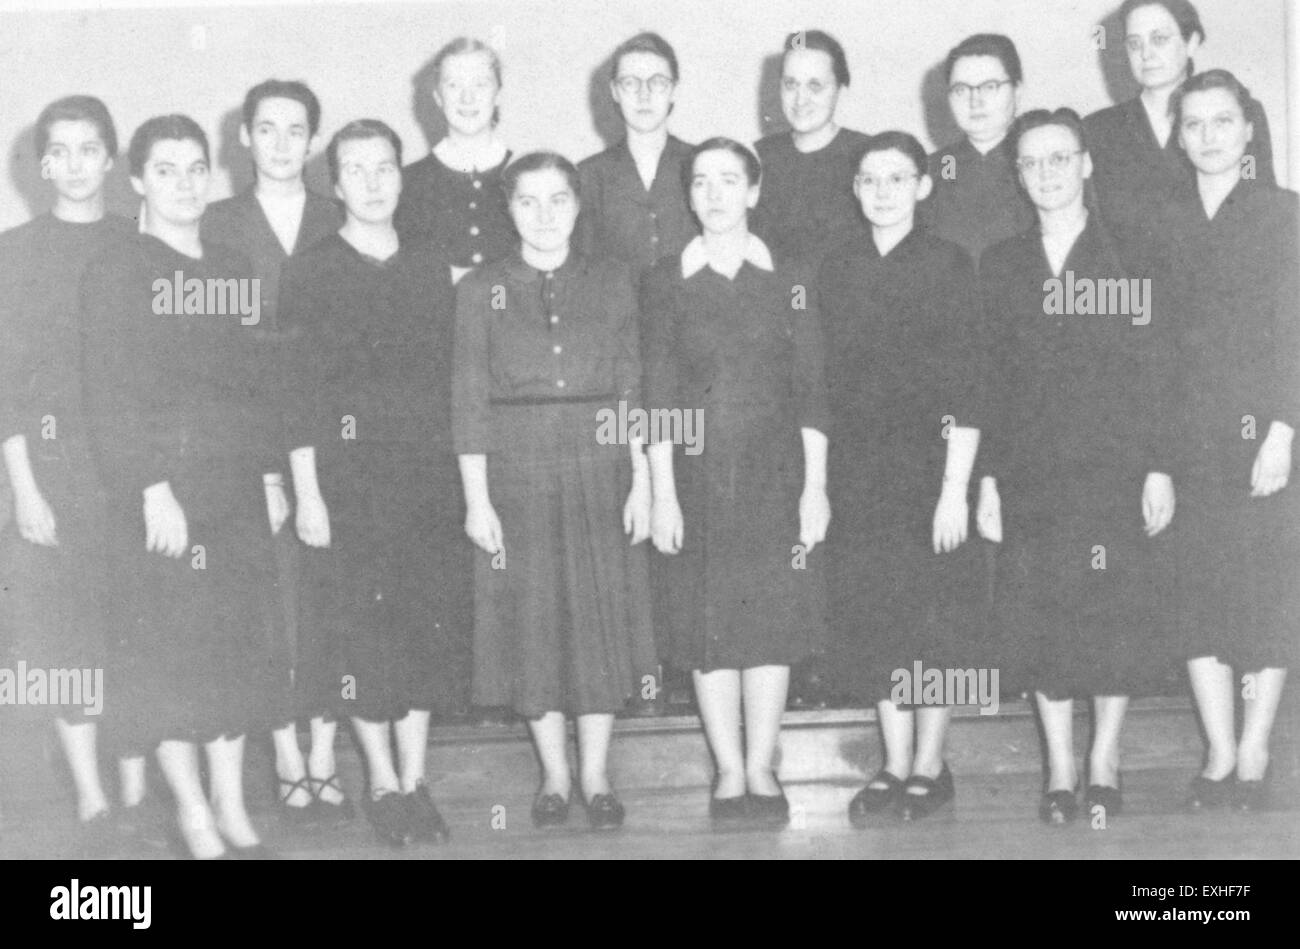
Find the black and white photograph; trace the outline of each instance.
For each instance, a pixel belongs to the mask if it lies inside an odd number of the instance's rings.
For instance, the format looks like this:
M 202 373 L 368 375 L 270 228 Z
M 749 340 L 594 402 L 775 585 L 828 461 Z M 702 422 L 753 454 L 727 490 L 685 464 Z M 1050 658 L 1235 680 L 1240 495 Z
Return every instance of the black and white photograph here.
M 1300 657 L 1300 492 L 1292 445 L 1300 414 L 1300 2 L 1296 0 L 181 0 L 0 2 L 0 855 L 58 883 L 22 914 L 150 928 L 149 887 L 157 861 L 366 861 L 503 860 L 1071 861 L 1097 921 L 1262 922 L 1244 866 L 1300 858 L 1300 700 L 1287 672 Z M 1060 900 L 1073 879 L 1041 866 L 1020 883 Z

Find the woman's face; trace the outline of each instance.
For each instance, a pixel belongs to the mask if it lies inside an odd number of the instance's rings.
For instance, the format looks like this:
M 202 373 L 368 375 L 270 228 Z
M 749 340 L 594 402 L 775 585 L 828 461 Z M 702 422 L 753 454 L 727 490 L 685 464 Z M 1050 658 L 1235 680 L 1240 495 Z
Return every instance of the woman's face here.
M 872 225 L 879 228 L 886 228 L 913 221 L 917 202 L 926 198 L 931 190 L 931 179 L 914 166 L 913 159 L 896 149 L 869 152 L 862 160 L 854 185 L 863 213 Z
M 141 175 L 131 178 L 133 189 L 145 199 L 148 220 L 179 226 L 197 224 L 206 206 L 210 179 L 210 169 L 201 144 L 193 139 L 162 139 L 152 145 Z
M 544 168 L 520 174 L 509 203 L 511 217 L 524 244 L 540 254 L 556 253 L 568 247 L 579 209 L 579 203 L 567 176 L 558 169 Z
M 695 158 L 690 189 L 690 203 L 704 230 L 714 234 L 728 233 L 747 224 L 747 213 L 756 206 L 759 194 L 758 184 L 749 182 L 744 161 L 740 157 L 725 149 L 715 149 L 701 153 Z
M 385 138 L 377 136 L 369 138 L 345 140 L 339 144 L 337 155 L 338 177 L 335 193 L 344 204 L 349 217 L 366 224 L 389 224 L 395 212 L 402 187 L 401 170 L 394 146 Z
M 1195 33 L 1190 40 L 1184 40 L 1175 18 L 1160 4 L 1151 4 L 1136 8 L 1130 14 L 1125 25 L 1125 43 L 1133 76 L 1144 89 L 1156 89 L 1176 86 L 1186 78 L 1188 61 L 1199 47 L 1200 37 Z
M 1079 143 L 1071 129 L 1061 125 L 1048 125 L 1035 128 L 1022 135 L 1019 142 L 1017 164 L 1022 182 L 1031 200 L 1040 211 L 1052 211 L 1065 208 L 1077 201 L 1082 201 L 1084 182 L 1092 173 L 1090 157 L 1080 149 Z
M 305 105 L 297 100 L 283 97 L 267 97 L 258 102 L 251 128 L 241 127 L 241 141 L 251 152 L 259 176 L 278 181 L 293 181 L 301 177 L 312 140 L 307 109 Z
M 999 141 L 1006 136 L 1016 116 L 1019 91 L 1017 86 L 1012 82 L 1002 61 L 998 56 L 962 56 L 954 63 L 949 82 L 949 101 L 954 121 L 972 143 Z
M 840 88 L 834 76 L 832 57 L 824 51 L 815 49 L 791 50 L 785 54 L 781 79 L 781 100 L 784 116 L 794 131 L 803 134 L 815 132 L 825 127 L 833 121 Z
M 611 82 L 612 95 L 619 107 L 625 124 L 630 128 L 643 133 L 654 132 L 663 127 L 667 121 L 676 92 L 670 64 L 663 58 L 653 53 L 638 51 L 625 54 L 619 58 L 616 73 Z
M 85 120 L 59 120 L 49 126 L 48 140 L 41 162 L 42 176 L 52 181 L 60 197 L 68 201 L 79 202 L 91 199 L 102 191 L 107 173 L 112 168 L 113 160 L 95 123 Z
M 446 58 L 441 65 L 434 95 L 435 102 L 442 109 L 450 129 L 464 136 L 480 134 L 492 126 L 499 89 L 490 54 L 485 49 L 451 55 Z
M 1203 174 L 1221 174 L 1242 161 L 1253 134 L 1253 125 L 1245 119 L 1242 109 L 1235 96 L 1227 89 L 1215 88 L 1190 93 L 1183 97 L 1178 131 L 1180 143 L 1194 166 Z

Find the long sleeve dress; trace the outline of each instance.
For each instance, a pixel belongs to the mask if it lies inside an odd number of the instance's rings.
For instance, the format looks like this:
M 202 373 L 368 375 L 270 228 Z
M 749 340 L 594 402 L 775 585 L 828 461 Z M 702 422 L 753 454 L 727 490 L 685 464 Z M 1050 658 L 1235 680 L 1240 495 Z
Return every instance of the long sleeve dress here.
M 600 436 L 602 417 L 640 406 L 641 368 L 634 283 L 627 264 L 573 254 L 555 271 L 541 272 L 526 264 L 517 250 L 510 257 L 470 273 L 458 287 L 454 350 L 453 440 L 457 454 L 486 454 L 488 492 L 502 527 L 504 556 L 475 552 L 474 699 L 480 705 L 509 706 L 528 719 L 556 710 L 575 715 L 618 712 L 655 666 L 644 555 L 631 547 L 621 525 L 630 448 Z
M 202 259 L 190 258 L 150 235 L 132 234 L 115 243 L 88 266 L 80 286 L 85 400 L 94 448 L 109 496 L 109 554 L 113 587 L 111 621 L 125 639 L 129 663 L 124 702 L 130 706 L 129 742 L 146 749 L 161 740 L 205 741 L 268 728 L 291 719 L 272 648 L 274 556 L 265 511 L 261 474 L 283 457 L 275 398 L 258 369 L 257 342 L 239 314 L 161 312 L 179 273 L 184 281 L 251 280 L 251 266 L 241 254 L 217 244 L 205 243 Z M 146 550 L 142 490 L 167 481 L 186 518 L 188 544 L 179 560 Z
M 496 168 L 472 172 L 461 172 L 447 166 L 432 152 L 403 169 L 403 189 L 394 223 L 404 240 L 429 240 L 439 258 L 452 266 L 470 268 L 493 262 L 508 255 L 518 241 L 502 186 L 502 174 L 512 157 L 509 151 Z
M 828 431 L 823 349 L 813 276 L 807 267 L 771 254 L 760 239 L 750 238 L 755 249 L 732 280 L 699 261 L 702 245 L 694 241 L 680 257 L 661 260 L 642 287 L 647 327 L 647 408 L 700 413 L 702 438 L 691 454 L 685 444 L 673 445 L 674 469 L 689 469 L 677 485 L 684 523 L 681 574 L 689 584 L 679 592 L 687 622 L 686 635 L 673 641 L 671 659 L 678 668 L 703 670 L 795 664 L 822 648 L 825 636 L 825 581 L 821 547 L 801 556 L 799 549 L 799 502 L 805 478 L 801 428 Z
M 917 227 L 883 258 L 870 236 L 827 257 L 820 273 L 820 299 L 827 354 L 827 390 L 834 435 L 828 481 L 834 519 L 827 541 L 834 665 L 841 690 L 873 701 L 889 697 L 893 672 L 923 661 L 926 668 L 997 668 L 987 642 L 986 596 L 981 556 L 969 539 L 954 551 L 936 555 L 932 543 L 933 519 L 945 469 L 948 426 L 987 428 L 981 397 L 982 357 L 974 268 L 966 251 Z M 970 485 L 970 511 L 974 511 L 977 485 Z M 976 535 L 972 517 L 968 538 Z
M 336 233 L 289 262 L 284 271 L 281 323 L 298 332 L 299 356 L 294 378 L 299 403 L 291 442 L 315 448 L 319 486 L 330 517 L 331 546 L 303 549 L 302 629 L 316 640 L 305 655 L 323 699 L 333 693 L 336 711 L 370 721 L 399 720 L 412 710 L 445 710 L 466 665 L 470 549 L 461 528 L 462 504 L 455 459 L 450 449 L 450 341 L 453 292 L 447 267 L 428 241 L 403 241 L 395 255 L 381 262 L 359 252 Z M 355 688 L 340 703 L 339 669 Z
M 629 262 L 639 283 L 659 259 L 676 256 L 699 231 L 682 177 L 692 151 L 692 146 L 670 135 L 662 152 L 651 187 L 646 189 L 625 140 L 579 163 L 581 209 L 575 233 L 575 246 L 586 256 L 606 255 Z M 667 656 L 682 621 L 677 593 L 682 583 L 679 560 L 646 550 L 652 597 L 652 618 L 658 655 Z M 641 339 L 647 338 L 646 328 L 640 327 Z
M 1178 130 L 1174 129 L 1164 147 L 1159 144 L 1140 96 L 1091 113 L 1083 122 L 1094 169 L 1091 184 L 1094 207 L 1118 243 L 1124 261 L 1138 276 L 1150 276 L 1142 271 L 1158 238 L 1152 227 L 1168 203 L 1186 198 L 1195 184 L 1195 171 L 1178 141 Z M 1270 130 L 1262 105 L 1253 99 L 1248 105 L 1245 113 L 1254 126 L 1254 136 L 1246 153 L 1254 158 L 1256 181 L 1270 186 L 1276 184 Z
M 987 470 L 997 477 L 1002 505 L 1004 542 L 998 573 L 997 613 L 1016 649 L 1012 681 L 1026 680 L 1053 698 L 1089 695 L 1135 694 L 1167 683 L 1172 654 L 1153 627 L 1150 549 L 1142 527 L 1141 496 L 1146 473 L 1170 470 L 1167 404 L 1172 368 L 1147 354 L 1165 314 L 1154 312 L 1149 325 L 1135 325 L 1130 315 L 1057 315 L 1046 313 L 1047 281 L 1053 277 L 1037 227 L 987 250 L 978 276 L 991 356 L 988 378 L 997 434 Z M 1060 278 L 1095 281 L 1128 277 L 1109 236 L 1099 222 L 1091 218 L 1066 259 Z
M 1177 557 L 1179 614 L 1183 652 L 1187 658 L 1215 656 L 1242 672 L 1300 663 L 1300 594 L 1296 582 L 1300 559 L 1300 493 L 1294 461 L 1288 486 L 1268 498 L 1250 498 L 1250 474 L 1259 449 L 1273 420 L 1300 428 L 1300 201 L 1295 193 L 1258 182 L 1241 181 L 1210 220 L 1194 190 L 1165 209 L 1160 220 L 1161 263 L 1153 279 L 1166 290 L 1178 364 L 1177 398 L 1172 413 L 1178 430 L 1177 511 L 1170 539 Z
M 263 373 L 281 379 L 289 372 L 290 336 L 282 329 L 278 318 L 282 267 L 291 257 L 299 255 L 341 227 L 344 213 L 336 201 L 307 190 L 296 239 L 290 254 L 285 251 L 252 187 L 244 191 L 207 207 L 201 222 L 203 239 L 241 249 L 250 259 L 255 277 L 260 280 L 261 304 L 260 323 L 251 330 L 262 340 Z M 336 676 L 326 692 L 318 687 L 317 677 L 305 670 L 315 661 L 308 653 L 318 647 L 314 631 L 298 629 L 298 588 L 301 570 L 301 551 L 291 515 L 275 537 L 277 565 L 276 583 L 282 605 L 281 626 L 277 640 L 282 665 L 294 673 L 284 685 L 294 695 L 294 711 L 301 722 L 331 710 L 339 693 Z M 286 459 L 280 463 L 287 497 L 293 497 Z M 285 418 L 290 406 L 277 406 L 281 418 Z M 288 392 L 282 385 L 277 391 Z
M 111 215 L 93 223 L 70 223 L 45 214 L 0 236 L 0 443 L 23 434 L 36 485 L 55 516 L 57 547 L 39 546 L 21 538 L 15 520 L 0 527 L 0 635 L 5 654 L 26 660 L 32 668 L 105 668 L 108 645 L 106 623 L 105 496 L 91 452 L 87 418 L 82 404 L 77 285 L 88 262 L 108 247 L 126 238 L 133 229 L 128 220 Z M 104 708 L 112 712 L 116 678 L 109 666 Z M 77 718 L 84 709 L 64 707 L 57 714 Z
M 828 144 L 813 152 L 800 152 L 789 133 L 777 133 L 761 139 L 754 147 L 763 169 L 760 196 L 752 217 L 751 230 L 779 255 L 799 257 L 816 267 L 826 253 L 866 234 L 866 225 L 853 190 L 853 182 L 868 136 L 855 130 L 840 128 Z

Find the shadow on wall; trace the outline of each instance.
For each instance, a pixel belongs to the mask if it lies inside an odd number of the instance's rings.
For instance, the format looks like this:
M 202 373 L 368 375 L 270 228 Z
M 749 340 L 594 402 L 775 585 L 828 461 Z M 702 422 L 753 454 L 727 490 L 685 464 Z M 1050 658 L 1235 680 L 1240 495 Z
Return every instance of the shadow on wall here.
M 758 108 L 758 117 L 761 137 L 790 131 L 790 126 L 785 118 L 780 97 L 780 88 L 783 60 L 783 53 L 774 53 L 764 57 L 761 64 L 755 98 Z
M 435 86 L 436 74 L 433 55 L 412 77 L 411 96 L 412 113 L 424 136 L 427 147 L 431 148 L 443 139 L 448 131 L 445 117 L 433 98 L 432 92 Z M 413 143 L 403 143 L 405 163 L 409 163 L 425 156 L 423 150 L 417 155 Z M 409 158 L 405 156 L 409 151 Z
M 1097 50 L 1098 62 L 1107 93 L 1113 103 L 1127 101 L 1140 91 L 1139 86 L 1132 74 L 1125 46 L 1125 25 L 1117 9 L 1098 23 L 1104 30 L 1105 45 Z
M 39 156 L 36 155 L 35 124 L 25 127 L 15 139 L 9 154 L 9 178 L 27 209 L 29 216 L 34 217 L 46 212 L 53 206 L 54 190 L 41 176 Z M 123 152 L 116 157 L 105 183 L 106 210 L 135 220 L 138 214 L 140 200 L 131 187 L 127 154 Z M 119 129 L 119 139 L 124 145 L 123 130 Z
M 621 113 L 613 99 L 610 89 L 613 73 L 616 66 L 612 51 L 592 72 L 588 86 L 588 103 L 594 129 L 600 137 L 605 148 L 615 145 L 624 138 L 625 132 Z M 576 160 L 585 156 L 577 156 Z
M 926 135 L 935 145 L 936 151 L 960 140 L 963 134 L 953 118 L 948 93 L 948 78 L 945 70 L 946 59 L 935 63 L 923 74 L 919 92 L 922 101 Z

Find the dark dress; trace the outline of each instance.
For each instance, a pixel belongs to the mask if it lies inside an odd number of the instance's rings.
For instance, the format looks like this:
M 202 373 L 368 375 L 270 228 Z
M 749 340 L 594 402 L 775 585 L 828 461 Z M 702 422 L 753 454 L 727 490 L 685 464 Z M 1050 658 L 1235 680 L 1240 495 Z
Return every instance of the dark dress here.
M 670 135 L 663 149 L 651 188 L 646 190 L 625 140 L 583 161 L 579 166 L 581 185 L 581 209 L 575 234 L 577 248 L 587 256 L 608 255 L 629 262 L 639 282 L 658 260 L 678 255 L 699 229 L 690 207 L 682 174 L 690 158 L 692 146 Z M 677 593 L 683 582 L 678 575 L 681 559 L 659 555 L 648 543 L 644 549 L 649 562 L 653 624 L 657 649 L 660 657 L 668 655 L 682 620 Z M 644 327 L 640 328 L 643 340 L 647 335 Z
M 682 178 L 683 171 L 694 147 L 670 135 L 661 154 L 653 182 L 647 191 L 625 140 L 579 163 L 581 208 L 575 235 L 576 246 L 585 256 L 608 255 L 629 262 L 638 275 L 647 271 L 660 259 L 678 254 L 698 231 Z
M 81 286 L 85 406 L 90 417 L 93 446 L 109 496 L 108 552 L 113 585 L 111 618 L 128 642 L 123 703 L 129 706 L 130 744 L 147 749 L 162 739 L 201 742 L 263 730 L 291 719 L 281 682 L 287 672 L 275 664 L 272 645 L 274 555 L 265 512 L 261 474 L 284 457 L 274 399 L 258 369 L 256 341 L 238 315 L 159 314 L 156 281 L 225 280 L 251 280 L 251 267 L 241 254 L 217 244 L 204 244 L 202 260 L 185 256 L 151 235 L 132 234 L 115 243 L 87 267 Z M 187 520 L 187 548 L 178 560 L 146 550 L 142 490 L 167 481 Z
M 974 270 L 967 252 L 916 227 L 883 259 L 871 236 L 827 257 L 820 272 L 820 299 L 827 354 L 827 389 L 834 435 L 828 478 L 833 517 L 827 547 L 835 676 L 842 691 L 874 701 L 890 697 L 892 672 L 922 660 L 926 668 L 997 668 L 986 643 L 984 565 L 978 548 L 970 542 L 978 484 L 971 484 L 968 541 L 954 551 L 936 555 L 932 543 L 933 520 L 946 462 L 945 424 L 983 429 L 981 351 Z
M 1152 227 L 1168 203 L 1186 198 L 1195 185 L 1195 171 L 1179 143 L 1176 127 L 1163 147 L 1158 142 L 1140 96 L 1091 113 L 1083 122 L 1093 163 L 1092 205 L 1117 241 L 1126 264 L 1139 276 L 1149 276 L 1141 272 L 1149 261 L 1148 253 L 1159 240 Z M 1276 184 L 1268 122 L 1261 104 L 1252 99 L 1245 112 L 1254 125 L 1254 137 L 1246 153 L 1255 158 L 1256 181 L 1270 185 Z
M 930 158 L 929 171 L 933 181 L 933 192 L 918 208 L 919 219 L 934 236 L 957 244 L 964 248 L 978 267 L 984 251 L 996 243 L 1022 233 L 1037 222 L 1034 208 L 1019 183 L 1011 141 L 1009 137 L 984 155 L 965 138 L 935 153 Z
M 203 239 L 241 249 L 250 258 L 254 274 L 261 282 L 261 320 L 257 327 L 250 329 L 264 340 L 262 372 L 281 378 L 288 372 L 288 335 L 281 330 L 278 317 L 282 266 L 292 256 L 298 255 L 341 227 L 345 215 L 336 201 L 307 190 L 292 255 L 286 253 L 257 197 L 253 187 L 207 207 L 202 220 Z M 317 641 L 318 631 L 298 629 L 298 591 L 301 555 L 292 513 L 275 536 L 277 567 L 276 580 L 282 606 L 282 625 L 277 642 L 282 667 L 295 670 L 291 681 L 284 684 L 294 693 L 294 711 L 301 722 L 325 713 L 333 707 L 340 690 L 336 676 L 326 682 L 315 681 L 311 673 L 317 667 L 308 654 L 325 646 Z M 287 497 L 292 498 L 292 484 L 285 459 L 280 462 Z M 280 406 L 282 418 L 289 406 Z
M 629 447 L 597 438 L 602 410 L 638 407 L 641 378 L 634 283 L 625 263 L 571 254 L 561 267 L 546 274 L 532 268 L 517 253 L 468 275 L 458 287 L 454 363 L 453 438 L 457 454 L 486 454 L 489 496 L 502 525 L 505 560 L 480 550 L 475 553 L 474 697 L 479 705 L 510 706 L 529 719 L 554 710 L 576 715 L 617 712 L 655 666 L 644 558 L 621 530 Z
M 1300 200 L 1294 192 L 1243 180 L 1209 220 L 1195 192 L 1165 209 L 1160 221 L 1164 262 L 1155 279 L 1169 289 L 1179 371 L 1178 395 L 1172 415 L 1178 422 L 1180 455 L 1177 510 L 1170 540 L 1178 556 L 1180 621 L 1186 657 L 1215 656 L 1241 672 L 1300 664 L 1300 587 L 1295 583 L 1300 562 L 1300 494 L 1294 462 L 1289 485 L 1268 498 L 1250 498 L 1250 472 L 1272 420 L 1300 428 Z M 1246 437 L 1250 419 L 1255 425 L 1254 437 Z
M 829 144 L 814 152 L 804 153 L 797 150 L 790 133 L 779 133 L 762 138 L 754 146 L 763 169 L 760 196 L 751 221 L 751 230 L 768 244 L 774 254 L 799 257 L 816 267 L 826 253 L 866 234 L 867 230 L 852 183 L 869 136 L 847 128 L 840 128 Z
M 14 519 L 0 530 L 0 653 L 35 668 L 105 668 L 107 659 L 105 527 L 105 497 L 91 453 L 81 390 L 78 283 L 89 260 L 131 234 L 133 227 L 126 219 L 111 215 L 93 223 L 70 223 L 45 214 L 0 236 L 0 443 L 23 434 L 37 487 L 55 516 L 57 547 L 39 546 L 21 538 Z M 85 713 L 82 706 L 47 707 L 73 720 Z M 109 711 L 116 683 L 110 673 L 106 688 Z
M 403 188 L 394 223 L 403 240 L 429 240 L 439 258 L 456 267 L 476 267 L 505 257 L 514 249 L 517 237 L 502 187 L 502 173 L 512 157 L 509 151 L 497 167 L 480 172 L 462 172 L 449 168 L 432 152 L 403 169 Z
M 1157 361 L 1147 354 L 1160 313 L 1145 327 L 1122 315 L 1050 315 L 1045 311 L 1046 281 L 1052 278 L 1038 227 L 987 250 L 979 273 L 980 290 L 990 347 L 989 383 L 999 435 L 986 465 L 997 478 L 1002 505 L 1004 543 L 998 574 L 997 613 L 1019 653 L 1002 683 L 1026 681 L 1053 698 L 1140 693 L 1168 680 L 1169 650 L 1152 628 L 1150 554 L 1141 518 L 1141 492 L 1148 471 L 1170 472 L 1167 427 L 1160 409 L 1167 405 L 1170 370 L 1156 371 Z M 1102 280 L 1126 277 L 1111 239 L 1097 220 L 1091 218 L 1068 255 L 1060 278 Z
M 331 546 L 303 549 L 302 629 L 319 631 L 312 662 L 319 664 L 313 678 L 327 688 L 333 677 L 333 708 L 368 721 L 399 720 L 412 710 L 445 710 L 458 678 L 464 675 L 470 549 L 461 529 L 462 505 L 455 459 L 450 450 L 450 340 L 453 294 L 448 269 L 428 242 L 404 241 L 395 255 L 382 263 L 362 254 L 336 233 L 289 262 L 284 271 L 283 325 L 301 329 L 295 384 L 300 401 L 294 444 L 315 447 L 319 486 L 330 517 Z
M 679 668 L 707 671 L 798 663 L 824 647 L 825 593 L 821 547 L 799 556 L 799 503 L 804 481 L 803 427 L 827 431 L 823 344 L 810 269 L 773 254 L 773 271 L 746 261 L 732 280 L 706 266 L 686 277 L 679 257 L 659 262 L 643 286 L 647 342 L 647 405 L 652 409 L 702 412 L 702 450 L 693 455 L 674 445 L 674 469 L 689 469 L 677 486 L 684 522 L 681 575 L 690 584 L 679 591 L 689 634 L 673 641 L 672 662 Z M 795 308 L 799 295 L 807 306 Z

